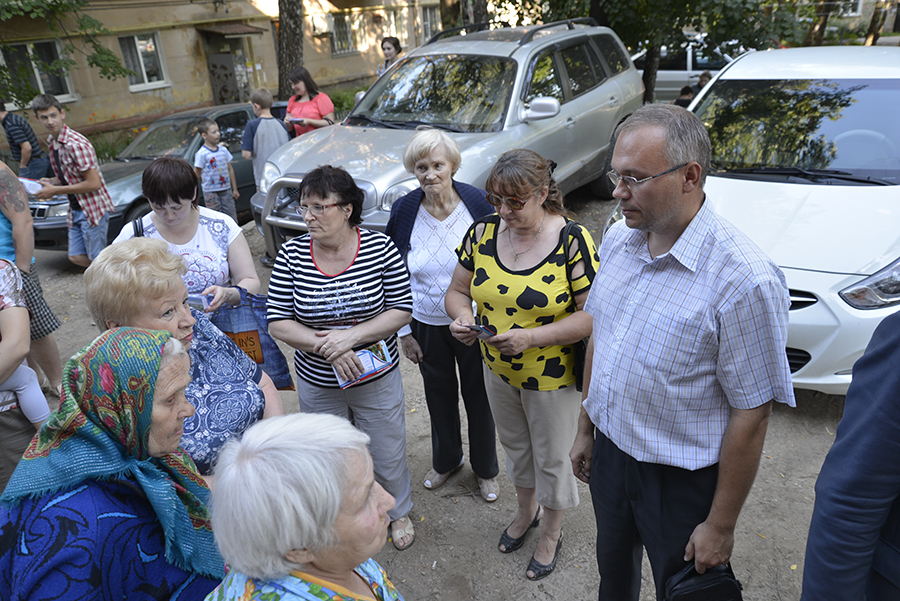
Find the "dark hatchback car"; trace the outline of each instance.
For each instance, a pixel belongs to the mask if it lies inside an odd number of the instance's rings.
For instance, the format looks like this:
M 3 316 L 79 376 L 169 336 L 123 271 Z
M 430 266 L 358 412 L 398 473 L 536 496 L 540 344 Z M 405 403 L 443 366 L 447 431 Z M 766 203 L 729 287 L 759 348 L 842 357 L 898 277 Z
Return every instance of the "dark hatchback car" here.
M 240 144 L 246 124 L 255 117 L 249 104 L 243 103 L 196 109 L 171 114 L 152 123 L 112 162 L 102 165 L 100 169 L 114 204 L 109 226 L 109 242 L 116 237 L 125 223 L 148 213 L 150 209 L 141 189 L 142 172 L 152 160 L 163 156 L 183 158 L 193 165 L 194 155 L 203 143 L 195 125 L 201 118 L 206 117 L 216 120 L 222 135 L 220 143 L 225 145 L 234 157 L 233 165 L 240 195 L 236 202 L 239 220 L 243 223 L 251 219 L 249 201 L 256 190 L 251 161 L 241 158 Z M 67 250 L 67 220 L 68 200 L 61 195 L 45 201 L 28 196 L 34 221 L 35 248 L 58 250 Z

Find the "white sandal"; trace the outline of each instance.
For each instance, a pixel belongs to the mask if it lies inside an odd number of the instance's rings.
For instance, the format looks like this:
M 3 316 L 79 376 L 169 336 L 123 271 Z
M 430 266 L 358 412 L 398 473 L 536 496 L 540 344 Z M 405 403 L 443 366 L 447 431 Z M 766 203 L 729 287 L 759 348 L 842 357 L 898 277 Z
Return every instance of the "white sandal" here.
M 401 551 L 409 548 L 415 540 L 415 530 L 413 524 L 408 515 L 391 522 L 390 528 L 391 532 L 391 540 L 393 545 L 396 549 Z M 407 543 L 401 545 L 398 541 L 408 536 L 412 536 Z M 402 524 L 402 527 L 397 527 L 396 524 Z

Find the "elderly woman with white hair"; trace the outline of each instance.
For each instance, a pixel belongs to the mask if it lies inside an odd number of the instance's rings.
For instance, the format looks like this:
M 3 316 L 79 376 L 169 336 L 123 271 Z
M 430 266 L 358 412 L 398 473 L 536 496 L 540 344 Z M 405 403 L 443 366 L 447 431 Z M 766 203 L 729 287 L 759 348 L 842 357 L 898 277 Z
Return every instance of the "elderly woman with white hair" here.
M 212 601 L 264 598 L 274 601 L 319 601 L 323 599 L 375 599 L 379 601 L 403 601 L 379 564 L 372 557 L 384 546 L 394 500 L 375 480 L 372 459 L 367 449 L 370 437 L 353 427 L 346 419 L 328 414 L 294 414 L 260 422 L 223 447 L 216 469 L 217 483 L 211 508 L 216 542 L 232 571 L 206 599 Z
M 461 165 L 460 151 L 456 141 L 439 129 L 421 129 L 411 139 L 403 152 L 404 167 L 418 179 L 420 187 L 395 202 L 385 231 L 394 241 L 409 270 L 413 301 L 412 323 L 399 331 L 402 351 L 409 360 L 420 367 L 431 422 L 432 468 L 424 478 L 424 487 L 435 490 L 444 484 L 452 473 L 462 469 L 464 462 L 459 406 L 460 388 L 466 409 L 471 464 L 483 499 L 487 502 L 496 502 L 499 493 L 495 427 L 482 376 L 481 355 L 477 348 L 463 344 L 452 336 L 448 327 L 453 321 L 446 313 L 443 301 L 457 262 L 456 248 L 475 220 L 494 213 L 494 208 L 487 202 L 484 190 L 452 179 Z M 462 382 L 457 380 L 457 364 Z

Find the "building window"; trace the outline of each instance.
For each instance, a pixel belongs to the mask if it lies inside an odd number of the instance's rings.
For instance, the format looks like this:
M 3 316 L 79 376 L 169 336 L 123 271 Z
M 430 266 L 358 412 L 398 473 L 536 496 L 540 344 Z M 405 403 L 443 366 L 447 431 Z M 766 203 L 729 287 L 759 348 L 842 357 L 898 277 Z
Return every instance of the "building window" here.
M 364 16 L 360 14 L 336 13 L 332 15 L 334 27 L 334 31 L 332 37 L 332 54 L 338 56 L 360 51 L 367 49 L 368 45 L 364 36 Z
M 847 1 L 841 2 L 837 17 L 857 17 L 862 14 L 863 0 L 851 0 Z
M 61 58 L 58 44 L 54 41 L 45 41 L 23 44 L 13 44 L 2 47 L 2 62 L 13 72 L 21 76 L 27 77 L 33 87 L 42 93 L 54 95 L 60 102 L 74 101 L 71 82 L 67 75 L 59 75 L 47 72 L 46 65 Z
M 388 10 L 386 13 L 386 22 L 384 30 L 385 36 L 392 36 L 399 39 L 401 46 L 407 46 L 408 37 L 407 14 L 405 10 Z
M 130 91 L 136 91 L 161 87 L 167 85 L 164 66 L 157 33 L 122 37 L 118 39 L 125 67 L 135 73 L 128 77 Z
M 422 23 L 423 27 L 424 41 L 428 40 L 434 35 L 442 30 L 440 11 L 438 4 L 433 6 L 427 6 L 423 7 L 423 19 Z

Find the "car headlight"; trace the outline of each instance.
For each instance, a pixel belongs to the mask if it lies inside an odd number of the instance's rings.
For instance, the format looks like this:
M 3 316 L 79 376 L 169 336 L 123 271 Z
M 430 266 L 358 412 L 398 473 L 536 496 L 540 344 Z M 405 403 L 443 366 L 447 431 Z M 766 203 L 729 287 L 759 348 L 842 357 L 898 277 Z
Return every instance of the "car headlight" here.
M 390 212 L 393 203 L 412 191 L 420 187 L 419 182 L 415 179 L 409 179 L 398 183 L 388 189 L 382 197 L 381 207 L 383 211 Z
M 277 178 L 281 176 L 281 173 L 278 167 L 272 162 L 266 162 L 264 165 L 263 172 L 258 191 L 265 196 L 272 185 Z
M 890 307 L 900 303 L 900 259 L 897 259 L 882 270 L 839 292 L 840 297 L 846 302 L 857 309 L 876 309 Z
M 66 217 L 68 213 L 69 206 L 69 202 L 65 202 L 54 205 L 50 205 L 47 210 L 46 215 L 47 218 L 56 217 Z

